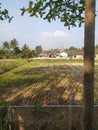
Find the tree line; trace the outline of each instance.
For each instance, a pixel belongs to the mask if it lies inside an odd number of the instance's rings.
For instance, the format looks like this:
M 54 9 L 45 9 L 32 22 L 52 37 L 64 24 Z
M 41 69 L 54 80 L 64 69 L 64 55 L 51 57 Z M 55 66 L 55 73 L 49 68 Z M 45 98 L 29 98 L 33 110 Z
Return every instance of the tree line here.
M 42 46 L 40 45 L 36 46 L 34 50 L 30 49 L 28 45 L 25 43 L 21 49 L 19 46 L 18 42 L 15 38 L 11 40 L 9 41 L 11 42 L 5 41 L 3 42 L 0 48 L 0 59 L 7 58 L 5 59 L 9 59 L 12 58 L 10 59 L 21 58 L 30 58 L 37 57 L 42 51 Z

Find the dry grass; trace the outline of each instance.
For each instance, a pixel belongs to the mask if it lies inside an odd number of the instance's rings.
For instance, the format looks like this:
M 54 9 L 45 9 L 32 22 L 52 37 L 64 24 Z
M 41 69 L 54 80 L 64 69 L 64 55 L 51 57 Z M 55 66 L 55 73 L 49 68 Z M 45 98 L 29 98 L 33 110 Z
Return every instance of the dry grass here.
M 83 92 L 83 82 L 82 84 L 83 78 L 83 64 L 79 62 L 71 62 L 69 63 L 63 60 L 59 61 L 39 60 L 34 60 L 24 65 L 14 69 L 10 71 L 0 75 L 0 98 L 18 105 L 22 104 L 25 105 L 36 104 L 34 103 L 39 102 L 43 104 L 67 104 L 71 103 L 72 104 L 78 103 L 82 103 L 83 97 L 82 98 Z M 96 64 L 95 71 L 95 100 L 97 103 L 98 99 L 98 93 L 97 95 L 98 89 L 98 67 Z
M 81 108 L 57 108 L 59 109 L 51 108 L 43 108 L 42 105 L 46 105 L 71 104 L 78 104 L 82 103 L 83 97 L 82 98 L 83 90 L 83 65 L 80 63 L 70 63 L 70 64 L 63 61 L 56 62 L 42 61 L 33 61 L 22 66 L 8 72 L 0 76 L 0 89 L 3 91 L 0 91 L 0 98 L 10 102 L 14 105 L 33 105 L 33 104 L 37 107 L 30 109 L 29 113 L 26 108 L 20 108 L 22 109 L 15 108 L 14 118 L 18 119 L 18 118 L 23 120 L 23 122 L 24 128 L 26 124 L 26 129 L 30 129 L 29 128 L 30 125 L 31 129 L 38 130 L 44 129 L 51 130 L 55 130 L 53 129 L 62 130 L 74 129 L 78 130 L 82 128 L 82 118 L 83 112 Z M 97 103 L 98 81 L 98 67 L 96 64 L 95 71 L 95 100 Z M 98 118 L 97 116 L 95 120 L 96 127 L 96 129 L 98 125 L 97 122 Z M 14 123 L 16 123 L 16 124 L 15 128 L 19 127 L 19 121 Z M 25 118 L 26 120 L 24 124 L 24 122 Z M 95 114 L 96 117 L 98 114 Z M 31 116 L 30 118 L 28 117 Z M 21 120 L 20 123 L 21 125 Z M 29 122 L 30 124 L 27 123 Z
M 43 104 L 62 104 L 77 103 L 82 102 L 82 91 L 83 87 L 82 83 L 83 71 L 83 66 L 79 64 L 73 63 L 75 64 L 66 64 L 66 62 L 62 61 L 64 62 L 59 61 L 59 63 L 57 62 L 52 62 L 46 61 L 42 62 L 38 61 L 34 61 L 22 66 L 17 68 L 13 70 L 8 72 L 5 74 L 1 75 L 0 82 L 0 87 L 1 85 L 3 89 L 1 93 L 1 98 L 6 99 L 4 100 L 12 102 L 16 105 L 17 104 L 18 105 L 22 104 L 25 105 L 29 104 L 34 104 L 37 102 L 39 102 Z

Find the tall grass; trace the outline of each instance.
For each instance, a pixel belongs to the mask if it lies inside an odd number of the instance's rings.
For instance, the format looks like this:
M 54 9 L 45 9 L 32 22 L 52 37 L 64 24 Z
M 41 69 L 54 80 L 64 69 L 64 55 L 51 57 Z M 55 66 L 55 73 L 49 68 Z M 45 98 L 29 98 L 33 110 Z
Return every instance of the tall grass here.
M 11 59 L 12 60 L 3 59 L 5 60 L 0 60 L 0 72 L 1 74 L 8 71 L 13 69 L 26 63 L 27 63 L 27 60 L 19 59 L 13 59 L 15 60 Z

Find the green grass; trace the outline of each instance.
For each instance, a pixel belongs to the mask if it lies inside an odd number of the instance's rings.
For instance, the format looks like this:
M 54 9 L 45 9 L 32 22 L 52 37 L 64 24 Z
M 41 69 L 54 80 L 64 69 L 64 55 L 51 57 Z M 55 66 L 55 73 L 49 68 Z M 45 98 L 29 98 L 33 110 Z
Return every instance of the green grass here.
M 50 130 L 51 129 L 62 129 L 66 128 L 66 122 L 67 122 L 69 118 L 69 114 L 70 110 L 60 108 L 60 111 L 55 108 L 49 108 L 45 109 L 41 108 L 40 104 L 38 103 L 51 105 L 52 104 L 62 104 L 73 103 L 73 98 L 76 102 L 77 101 L 79 97 L 81 102 L 82 102 L 83 84 L 82 86 L 83 76 L 83 69 L 82 60 L 77 60 L 79 61 L 73 60 L 72 62 L 69 60 L 35 60 L 25 61 L 21 59 L 20 63 L 24 63 L 8 71 L 7 72 L 0 75 L 0 99 L 4 98 L 5 100 L 10 101 L 11 99 L 13 105 L 27 105 L 31 102 L 28 101 L 32 101 L 30 105 L 36 105 L 35 109 L 32 108 L 32 113 L 30 113 L 30 115 L 32 114 L 32 127 L 36 129 L 41 127 L 41 125 Z M 75 107 L 72 111 L 72 118 L 71 118 L 77 125 L 80 130 L 81 127 L 81 120 L 80 116 L 82 113 L 80 109 L 75 110 Z M 98 98 L 97 90 L 98 88 L 98 65 L 96 65 L 95 70 L 95 99 L 97 102 Z M 7 99 L 7 94 L 9 97 L 9 99 Z M 8 61 L 11 63 L 13 62 Z M 75 63 L 74 65 L 72 64 Z
M 13 59 L 9 60 L 8 58 L 8 60 L 6 59 L 4 60 L 0 60 L 0 72 L 1 74 L 13 69 L 24 64 L 28 62 L 27 60 L 19 59 Z
M 81 70 L 79 69 L 81 68 L 80 66 L 76 66 L 75 70 L 72 71 L 73 66 L 70 66 L 64 64 L 67 63 L 63 60 L 58 60 L 54 62 L 53 60 L 31 60 L 31 61 L 21 66 L 15 68 L 5 73 L 0 75 L 0 90 L 1 88 L 0 94 L 8 93 L 15 89 L 21 90 L 27 88 L 31 86 L 32 88 L 36 89 L 36 91 L 38 95 L 37 100 L 43 98 L 45 92 L 52 93 L 53 91 L 59 94 L 57 95 L 60 96 L 60 94 L 59 93 L 65 91 L 65 90 L 68 86 L 68 83 L 70 87 L 71 90 L 72 86 L 70 86 L 70 82 L 72 84 L 75 79 L 80 76 L 80 71 L 79 72 L 79 73 L 77 72 L 77 77 L 75 75 L 75 78 L 73 74 L 76 69 L 77 70 Z M 71 82 L 66 81 L 65 84 L 63 80 L 67 80 L 67 79 Z M 74 86 L 77 86 L 77 83 L 75 83 Z M 79 81 L 77 80 L 77 82 L 81 82 Z M 71 72 L 71 76 L 70 74 Z M 41 94 L 42 92 L 42 96 Z M 47 89 L 49 90 L 46 90 Z
M 56 100 L 54 101 L 58 100 L 58 103 L 62 104 L 63 103 L 67 101 L 65 100 L 72 100 L 73 97 L 75 100 L 79 100 L 78 99 L 82 101 L 83 83 L 83 69 L 82 60 L 78 60 L 77 63 L 74 59 L 72 63 L 70 60 L 46 60 L 33 60 L 31 59 L 30 61 L 22 60 L 22 59 L 17 63 L 22 63 L 17 67 L 15 67 L 15 68 L 8 71 L 7 72 L 0 75 L 0 91 L 1 97 L 6 94 L 10 95 L 10 93 L 12 94 L 15 89 L 15 91 L 14 95 L 16 94 L 18 96 L 14 97 L 18 99 L 18 98 L 25 97 L 26 92 L 27 93 L 31 93 L 32 91 L 33 97 L 35 94 L 34 101 L 34 102 L 39 101 L 39 100 L 43 102 L 43 100 L 47 102 L 49 100 L 51 102 L 49 98 L 52 98 Z M 98 98 L 98 93 L 97 95 L 98 87 L 98 65 L 96 65 L 95 70 L 95 99 L 97 102 Z M 17 94 L 16 93 L 16 89 L 18 91 L 17 93 L 19 92 L 19 94 Z M 47 97 L 47 95 L 52 95 L 49 97 Z M 9 61 L 11 64 L 12 62 L 11 60 L 11 62 Z M 26 94 L 29 95 L 31 94 Z M 52 97 L 53 96 L 54 96 L 56 97 Z
M 65 64 L 68 63 L 66 64 L 79 63 L 83 63 L 83 59 L 70 59 L 72 60 L 68 59 L 48 59 L 46 60 L 42 60 L 42 61 L 46 62 L 47 60 L 48 63 L 57 64 Z M 39 61 L 40 63 L 41 60 L 35 60 L 38 62 Z

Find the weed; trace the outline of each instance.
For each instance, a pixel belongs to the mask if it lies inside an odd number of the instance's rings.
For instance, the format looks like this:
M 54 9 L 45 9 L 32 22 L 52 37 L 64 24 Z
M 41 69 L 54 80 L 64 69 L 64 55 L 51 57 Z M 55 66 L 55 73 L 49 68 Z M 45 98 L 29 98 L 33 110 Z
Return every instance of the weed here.
M 8 103 L 3 100 L 0 100 L 0 130 L 9 130 L 9 126 L 10 122 L 7 116 L 7 113 Z

